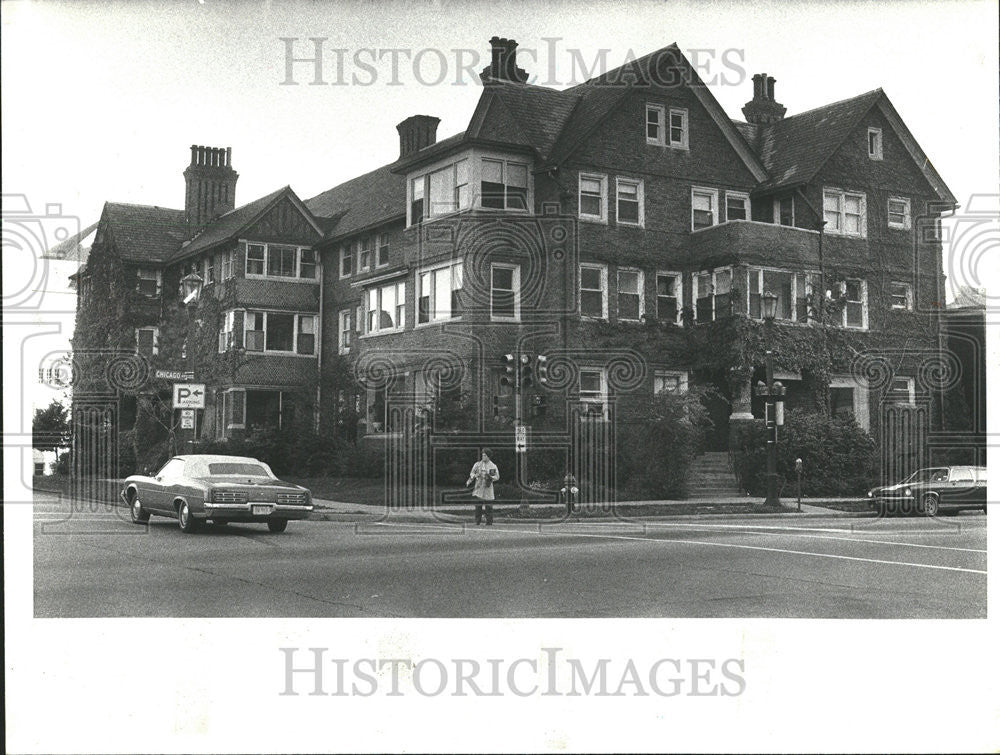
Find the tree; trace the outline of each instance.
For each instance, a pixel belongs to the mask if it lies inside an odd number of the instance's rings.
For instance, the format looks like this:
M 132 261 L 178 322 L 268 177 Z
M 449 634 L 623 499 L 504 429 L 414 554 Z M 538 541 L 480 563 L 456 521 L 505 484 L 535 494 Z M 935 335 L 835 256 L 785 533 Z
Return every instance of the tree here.
M 38 409 L 34 412 L 32 429 L 33 439 L 33 448 L 44 451 L 56 451 L 58 462 L 58 449 L 68 446 L 70 438 L 70 428 L 67 408 L 54 398 L 49 406 L 43 409 Z

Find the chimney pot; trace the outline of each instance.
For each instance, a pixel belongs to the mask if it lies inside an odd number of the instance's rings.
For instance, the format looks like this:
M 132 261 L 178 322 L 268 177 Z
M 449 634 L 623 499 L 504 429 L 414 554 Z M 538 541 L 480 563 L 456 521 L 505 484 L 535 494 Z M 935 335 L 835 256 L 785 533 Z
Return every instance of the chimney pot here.
M 214 148 L 197 145 L 191 145 L 191 162 L 184 174 L 186 184 L 185 207 L 186 219 L 192 234 L 214 218 L 235 208 L 235 186 L 239 175 L 231 168 L 231 148 Z
M 753 99 L 745 104 L 742 110 L 747 122 L 755 125 L 770 124 L 780 121 L 785 116 L 786 108 L 774 99 L 774 90 L 775 78 L 763 73 L 753 75 L 753 86 L 754 92 Z

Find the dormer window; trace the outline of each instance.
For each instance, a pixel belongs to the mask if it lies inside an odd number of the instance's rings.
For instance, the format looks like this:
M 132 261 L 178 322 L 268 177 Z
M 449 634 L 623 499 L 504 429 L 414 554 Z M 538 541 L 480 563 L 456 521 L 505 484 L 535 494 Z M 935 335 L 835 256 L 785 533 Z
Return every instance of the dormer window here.
M 868 153 L 871 160 L 883 160 L 882 129 L 872 127 L 868 129 Z
M 500 209 L 527 210 L 528 173 L 526 164 L 506 160 L 482 159 L 481 206 L 485 208 Z
M 470 207 L 469 178 L 469 159 L 462 159 L 444 167 L 439 168 L 412 180 L 411 184 L 410 217 L 409 221 L 411 225 L 419 223 L 423 220 L 452 213 Z

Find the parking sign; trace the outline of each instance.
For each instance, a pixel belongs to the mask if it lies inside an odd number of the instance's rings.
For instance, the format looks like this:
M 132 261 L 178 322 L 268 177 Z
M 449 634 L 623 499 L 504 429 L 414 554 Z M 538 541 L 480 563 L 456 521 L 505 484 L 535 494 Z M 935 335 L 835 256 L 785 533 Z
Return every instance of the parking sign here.
M 205 384 L 189 383 L 175 383 L 173 387 L 173 408 L 178 409 L 205 409 Z

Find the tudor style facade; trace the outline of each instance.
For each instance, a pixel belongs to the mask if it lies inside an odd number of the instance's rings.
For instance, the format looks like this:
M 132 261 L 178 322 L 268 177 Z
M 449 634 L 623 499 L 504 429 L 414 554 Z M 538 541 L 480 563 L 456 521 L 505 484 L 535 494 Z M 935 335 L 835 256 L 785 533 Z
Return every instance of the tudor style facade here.
M 773 346 L 789 404 L 850 414 L 876 435 L 899 420 L 892 407 L 926 407 L 934 396 L 925 365 L 938 348 L 943 285 L 938 221 L 956 202 L 881 89 L 794 116 L 775 100 L 774 79 L 757 74 L 742 122 L 729 118 L 675 44 L 562 92 L 529 84 L 516 62 L 516 42 L 493 38 L 493 62 L 483 73 L 483 92 L 465 131 L 437 142 L 438 119 L 418 114 L 399 123 L 400 153 L 392 162 L 302 202 L 288 187 L 234 210 L 235 179 L 227 152 L 193 148 L 185 211 L 107 204 L 89 266 L 80 279 L 80 317 L 97 300 L 102 254 L 135 267 L 137 293 L 121 311 L 119 341 L 135 330 L 139 349 L 150 356 L 181 276 L 196 269 L 206 283 L 191 320 L 212 333 L 212 347 L 185 350 L 212 385 L 200 437 L 233 437 L 255 424 L 287 424 L 291 413 L 372 441 L 391 441 L 421 422 L 433 422 L 444 393 L 466 395 L 478 417 L 469 429 L 485 442 L 510 442 L 513 407 L 503 356 L 521 352 L 550 357 L 551 380 L 526 392 L 525 413 L 537 438 L 558 444 L 640 420 L 650 395 L 713 384 L 714 449 L 729 448 L 734 428 L 764 413 L 751 388 L 761 375 L 764 350 Z M 778 296 L 776 321 L 762 322 L 761 296 L 768 291 Z

